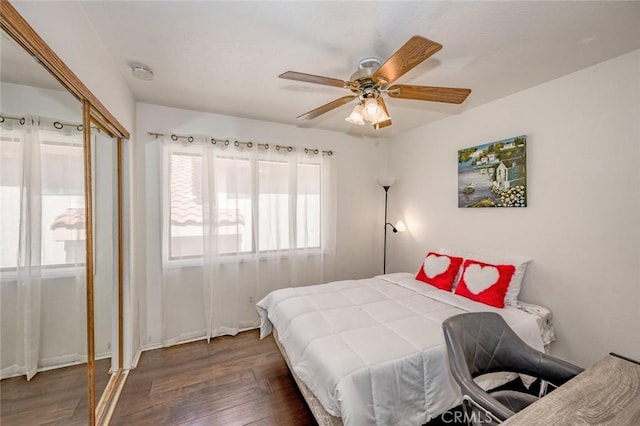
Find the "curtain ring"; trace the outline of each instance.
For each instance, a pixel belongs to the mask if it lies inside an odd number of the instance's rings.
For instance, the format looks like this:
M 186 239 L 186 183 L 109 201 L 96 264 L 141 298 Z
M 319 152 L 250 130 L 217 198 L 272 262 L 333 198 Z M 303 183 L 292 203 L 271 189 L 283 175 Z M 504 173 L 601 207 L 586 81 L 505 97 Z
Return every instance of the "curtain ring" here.
M 178 139 L 177 135 L 173 134 L 171 136 L 171 140 L 175 141 L 179 140 Z
M 213 138 L 212 137 L 210 141 L 211 143 L 211 144 L 215 145 L 217 141 Z
M 63 129 L 64 125 L 61 123 L 57 121 L 53 123 L 54 128 L 58 129 L 60 129 L 58 130 Z
M 248 148 L 252 148 L 253 147 L 253 143 L 250 141 L 248 142 L 246 143 L 248 144 L 246 144 Z
M 332 156 L 333 155 L 333 151 L 329 150 L 327 153 L 328 156 Z
M 2 116 L 0 116 L 0 123 L 4 123 L 5 122 L 5 118 Z
M 292 146 L 288 146 L 287 149 L 288 152 L 292 152 L 293 151 L 293 147 Z
M 267 149 L 268 151 L 269 147 L 269 144 L 265 144 L 264 146 L 266 150 Z
M 279 151 L 280 149 L 280 145 L 276 145 L 276 150 Z
M 316 148 L 317 149 L 314 149 L 313 153 L 317 155 L 319 152 L 320 151 Z
M 240 146 L 240 142 L 239 141 L 235 141 L 234 144 L 237 148 L 238 147 Z
M 189 136 L 187 139 L 188 142 L 191 143 L 194 141 L 194 137 L 193 136 Z
M 230 142 L 228 139 L 226 140 L 225 141 L 225 146 L 228 146 Z
M 21 125 L 24 125 L 26 121 L 24 117 L 22 117 L 19 122 Z
M 82 124 L 80 124 L 76 126 L 77 130 L 79 131 L 83 131 L 84 127 Z

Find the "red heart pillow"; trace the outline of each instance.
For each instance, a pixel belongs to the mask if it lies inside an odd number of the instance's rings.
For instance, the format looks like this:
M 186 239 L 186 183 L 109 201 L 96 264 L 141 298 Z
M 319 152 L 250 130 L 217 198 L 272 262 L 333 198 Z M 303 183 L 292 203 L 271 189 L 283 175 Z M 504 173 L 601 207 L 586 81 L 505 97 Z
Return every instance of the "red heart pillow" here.
M 444 255 L 433 252 L 429 252 L 426 257 L 417 274 L 416 279 L 424 282 L 446 291 L 451 291 L 453 283 L 456 277 L 461 264 L 464 258 Z
M 509 284 L 516 268 L 512 265 L 495 265 L 469 259 L 464 262 L 462 275 L 459 283 L 456 289 L 455 293 L 473 300 L 492 306 L 500 308 L 504 308 L 504 303 Z

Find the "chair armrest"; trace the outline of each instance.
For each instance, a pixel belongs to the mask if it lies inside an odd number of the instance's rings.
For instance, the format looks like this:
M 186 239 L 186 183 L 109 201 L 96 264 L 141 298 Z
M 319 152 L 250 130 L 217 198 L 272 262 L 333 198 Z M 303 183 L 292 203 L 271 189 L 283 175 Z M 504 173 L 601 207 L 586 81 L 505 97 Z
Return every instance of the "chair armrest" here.
M 473 400 L 474 403 L 486 410 L 501 421 L 504 421 L 515 414 L 514 412 L 494 398 L 472 380 L 464 378 L 461 385 L 463 396 L 466 396 Z
M 539 377 L 557 386 L 559 386 L 581 373 L 584 369 L 565 361 L 555 357 L 542 353 L 540 360 L 540 372 Z
M 583 371 L 583 369 L 565 361 L 537 350 L 524 342 L 518 337 L 514 333 L 513 338 L 507 343 L 508 349 L 505 348 L 505 352 L 513 354 L 509 359 L 509 371 L 528 375 L 545 380 L 557 386 L 561 385 Z

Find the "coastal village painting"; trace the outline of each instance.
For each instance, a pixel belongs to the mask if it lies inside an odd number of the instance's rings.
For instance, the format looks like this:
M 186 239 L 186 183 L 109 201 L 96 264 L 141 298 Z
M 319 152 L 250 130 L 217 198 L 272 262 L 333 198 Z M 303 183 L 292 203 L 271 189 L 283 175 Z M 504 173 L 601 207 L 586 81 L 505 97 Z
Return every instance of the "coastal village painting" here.
M 511 138 L 463 149 L 458 151 L 458 207 L 527 207 L 526 180 L 526 135 Z

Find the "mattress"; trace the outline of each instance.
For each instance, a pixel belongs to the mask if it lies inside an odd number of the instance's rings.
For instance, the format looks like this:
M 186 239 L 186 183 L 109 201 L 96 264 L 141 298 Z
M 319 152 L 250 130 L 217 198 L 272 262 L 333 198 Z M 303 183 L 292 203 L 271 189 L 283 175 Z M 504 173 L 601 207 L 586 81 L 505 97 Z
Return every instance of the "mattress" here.
M 268 336 L 274 328 L 278 331 L 278 338 L 294 375 L 314 396 L 328 415 L 342 419 L 345 425 L 364 425 L 381 424 L 408 425 L 423 424 L 460 403 L 459 388 L 449 373 L 441 325 L 444 319 L 463 312 L 490 311 L 499 313 L 524 341 L 540 350 L 544 349 L 536 316 L 513 307 L 498 309 L 431 287 L 415 280 L 411 274 L 400 273 L 359 280 L 348 280 L 313 286 L 283 289 L 272 292 L 257 304 L 261 322 L 261 338 Z

